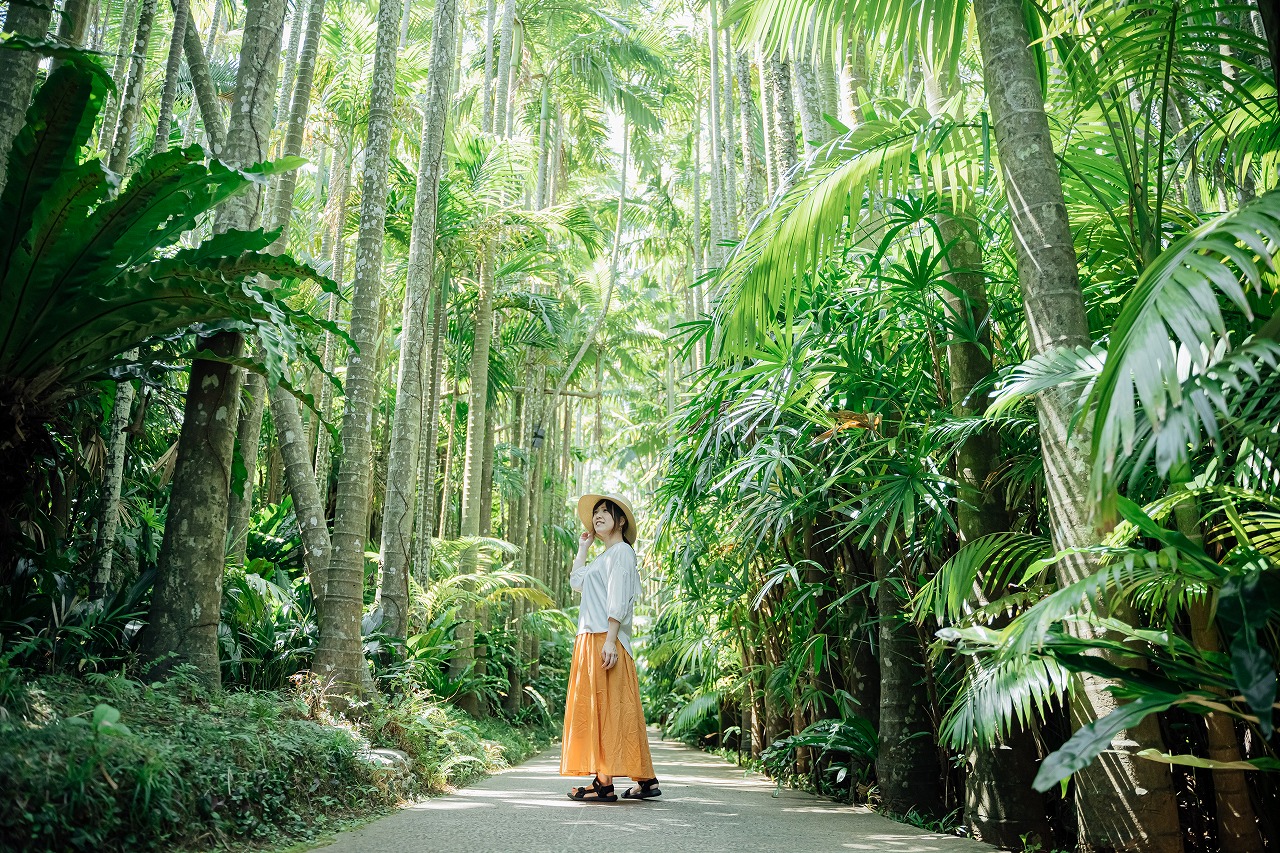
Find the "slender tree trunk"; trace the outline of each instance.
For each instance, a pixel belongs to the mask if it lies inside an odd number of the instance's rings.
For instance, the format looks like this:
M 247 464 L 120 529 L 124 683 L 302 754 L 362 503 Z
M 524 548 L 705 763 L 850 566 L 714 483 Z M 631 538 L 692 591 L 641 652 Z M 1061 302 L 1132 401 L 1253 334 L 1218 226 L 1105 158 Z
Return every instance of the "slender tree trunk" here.
M 1045 109 L 1020 4 L 1015 0 L 974 0 L 984 72 L 1013 228 L 1019 278 L 1032 350 L 1040 354 L 1058 347 L 1087 345 L 1090 340 L 1070 229 Z M 1143 724 L 1116 737 L 1121 750 L 1107 751 L 1074 777 L 1081 849 L 1108 850 L 1179 851 L 1183 848 L 1168 767 L 1132 756 L 1139 748 L 1162 748 L 1157 719 L 1150 716 Z M 1037 398 L 1053 546 L 1061 551 L 1095 542 L 1088 501 L 1087 435 L 1072 432 L 1073 400 L 1070 395 L 1052 388 Z M 1071 706 L 1074 725 L 1080 727 L 1107 714 L 1118 704 L 1101 678 L 1083 677 Z M 1096 566 L 1083 556 L 1071 556 L 1057 565 L 1059 583 L 1070 584 L 1090 574 Z
M 240 566 L 245 563 L 248 529 L 253 510 L 253 498 L 258 475 L 258 460 L 263 417 L 266 400 L 266 379 L 258 374 L 250 374 L 245 377 L 236 436 L 236 450 L 244 467 L 245 477 L 238 493 L 232 490 L 228 512 L 228 538 L 230 542 L 229 563 Z
M 214 17 L 210 29 L 207 49 L 202 43 L 189 15 L 185 30 L 183 50 L 200 114 L 206 139 L 206 147 L 211 156 L 220 156 L 225 135 L 221 110 L 208 65 L 207 55 L 213 53 L 217 37 L 220 31 L 221 3 L 215 3 Z
M 737 177 L 735 147 L 737 136 L 734 117 L 733 96 L 734 62 L 729 27 L 723 27 L 723 52 L 721 64 L 723 72 L 723 80 L 721 92 L 721 116 L 723 121 L 722 146 L 724 153 L 725 179 L 725 205 L 724 236 L 726 240 L 737 242 L 738 236 L 738 214 Z
M 284 55 L 284 65 L 274 117 L 275 123 L 279 124 L 287 114 L 293 94 L 296 69 L 305 8 L 303 0 L 295 0 L 293 12 L 289 19 L 288 27 L 290 41 Z
M 776 96 L 772 130 L 779 190 L 784 190 L 790 181 L 790 176 L 798 161 L 792 92 L 790 63 L 780 61 L 776 56 L 770 62 L 770 75 L 772 79 L 772 87 Z
M 858 98 L 857 91 L 862 82 L 859 68 L 858 45 L 857 41 L 851 40 L 840 69 L 838 84 L 839 90 L 839 119 L 846 127 L 854 128 L 858 122 Z
M 514 33 L 515 0 L 505 0 L 499 35 L 499 50 L 497 62 L 494 101 L 493 132 L 500 136 L 507 136 L 509 132 L 506 121 L 510 82 Z
M 795 98 L 798 102 L 805 153 L 824 142 L 824 131 L 825 123 L 821 117 L 821 90 L 813 67 L 807 56 L 799 56 L 791 62 Z
M 331 225 L 333 237 L 332 277 L 340 289 L 344 286 L 345 270 L 345 244 L 344 229 L 350 196 L 349 187 L 353 156 L 353 142 L 348 138 L 343 138 L 341 153 L 342 161 L 333 190 L 330 195 L 330 203 L 334 208 Z M 332 463 L 329 430 L 321 428 L 317 438 L 314 467 L 320 494 L 327 496 Z M 326 331 L 322 360 L 326 373 L 333 374 L 339 340 Z M 330 411 L 333 393 L 332 384 L 326 381 L 322 385 L 319 410 L 323 416 L 328 417 Z M 338 297 L 330 297 L 328 318 L 330 322 L 338 322 Z
M 192 366 L 155 589 L 144 641 L 144 656 L 165 672 L 174 662 L 191 662 L 210 685 L 220 685 L 217 639 L 230 479 L 235 435 L 231 425 L 237 423 L 242 372 L 222 362 L 197 360 Z M 266 152 L 283 17 L 283 0 L 251 0 L 247 11 L 237 79 L 237 93 L 225 153 L 232 166 L 258 163 Z M 217 230 L 253 228 L 258 222 L 263 192 L 258 187 L 224 202 L 218 213 Z M 241 334 L 222 332 L 207 340 L 206 348 L 222 357 L 238 357 L 243 345 Z
M 964 418 L 980 417 L 985 405 L 975 389 L 990 378 L 994 370 L 983 257 L 979 242 L 980 225 L 966 207 L 959 212 L 940 212 L 937 221 L 942 240 L 949 246 L 946 263 L 952 288 L 942 291 L 944 313 L 951 328 L 947 349 L 950 397 L 954 415 Z M 1039 757 L 1032 732 L 1021 724 L 995 747 L 974 752 L 965 790 L 965 821 L 977 839 L 1005 848 L 1018 847 L 1024 837 L 1034 837 L 1047 845 L 1052 837 L 1046 817 L 1044 798 L 1031 787 Z M 961 542 L 971 542 L 983 536 L 1008 529 L 1008 520 L 1002 492 L 988 483 L 1000 462 L 1000 441 L 995 431 L 985 430 L 970 436 L 957 449 L 955 465 L 959 487 L 956 513 Z M 926 66 L 925 87 L 930 113 L 944 116 L 950 88 Z M 959 207 L 944 197 L 943 204 L 952 211 Z
M 766 60 L 758 46 L 756 56 L 762 103 L 762 135 L 767 195 L 773 198 L 779 185 L 778 175 L 779 169 L 779 154 L 776 148 L 774 130 L 776 119 L 777 95 L 771 60 Z
M 481 484 L 479 536 L 488 537 L 492 535 L 492 520 L 494 469 L 494 458 L 498 428 L 491 423 L 486 430 L 482 459 Z M 499 341 L 500 347 L 500 325 L 496 325 L 495 332 L 495 340 Z
M 1223 853 L 1260 853 L 1264 847 L 1244 770 L 1212 770 L 1213 792 L 1219 845 Z M 1226 763 L 1240 762 L 1243 757 L 1233 718 L 1219 713 L 1211 713 L 1204 716 L 1208 759 Z M 1221 643 L 1208 601 L 1199 600 L 1192 603 L 1189 613 L 1192 642 L 1196 649 L 1209 653 L 1221 653 Z M 1200 507 L 1194 495 L 1188 495 L 1173 507 L 1173 515 L 1178 531 L 1198 545 L 1203 542 Z M 1185 490 L 1188 478 L 1181 472 L 1171 477 L 1171 491 Z
M 496 13 L 496 0 L 488 0 L 485 22 L 484 41 L 484 82 L 481 94 L 482 106 L 482 113 L 481 130 L 485 133 L 493 133 L 493 114 L 494 110 L 493 89 L 495 78 L 494 34 Z
M 451 501 L 452 479 L 456 439 L 457 401 L 459 397 L 458 383 L 455 381 L 450 399 L 450 406 L 446 421 L 448 432 L 446 439 L 446 451 L 443 463 L 442 486 L 440 504 L 438 538 L 443 539 L 448 538 L 449 517 L 452 513 Z
M 28 51 L 0 50 L 0 193 L 4 188 L 7 178 L 8 156 L 14 140 L 26 121 L 26 114 L 35 88 L 39 55 Z M 49 27 L 55 0 L 10 0 L 2 31 L 37 40 L 45 38 Z
M 142 0 L 128 76 L 121 93 L 121 107 L 112 141 L 107 167 L 118 174 L 122 174 L 126 168 L 136 122 L 141 109 L 143 75 L 153 22 L 157 6 L 157 0 Z
M 516 113 L 515 96 L 522 66 L 524 41 L 524 27 L 516 21 L 513 25 L 513 32 L 511 58 L 508 64 L 509 80 L 507 90 L 507 100 L 505 106 L 506 115 L 504 120 L 505 136 L 510 137 L 516 133 Z
M 544 209 L 547 203 L 548 171 L 550 158 L 549 115 L 549 109 L 550 79 L 549 74 L 544 74 L 541 95 L 539 126 L 539 151 L 538 168 L 534 201 L 535 209 Z
M 741 147 L 743 160 L 745 220 L 748 228 L 764 203 L 765 177 L 762 159 L 756 147 L 756 130 L 760 124 L 760 116 L 752 96 L 750 61 L 745 50 L 739 49 L 736 55 L 736 73 L 738 89 L 741 132 Z
M 111 77 L 117 91 L 109 96 L 107 104 L 100 118 L 101 123 L 98 135 L 99 148 L 108 148 L 115 132 L 120 109 L 121 97 L 125 90 L 125 76 L 129 66 L 130 52 L 136 32 L 136 17 L 138 10 L 138 0 L 127 0 L 120 17 L 116 54 Z M 0 55 L 0 69 L 5 59 Z M 0 112 L 3 112 L 3 101 L 0 101 Z M 5 164 L 0 164 L 0 171 L 5 168 Z M 7 75 L 0 79 L 9 79 Z
M 96 544 L 100 554 L 90 597 L 96 600 L 108 598 L 116 588 L 113 572 L 114 544 L 118 522 L 131 409 L 135 394 L 132 380 L 117 383 L 116 396 L 108 426 L 109 445 L 105 467 L 102 508 L 97 531 Z M 139 353 L 134 349 L 126 357 L 135 359 Z
M 314 485 L 315 478 L 297 399 L 273 387 L 270 393 L 272 412 L 277 428 L 277 439 L 304 545 L 304 562 L 310 577 L 319 578 L 327 567 L 329 545 L 324 510 Z M 229 535 L 233 544 L 233 560 L 238 564 L 244 561 L 258 456 L 261 421 L 269 394 L 265 378 L 256 375 L 248 377 L 238 433 L 238 441 L 247 476 L 241 493 L 233 496 L 230 510 Z M 283 147 L 284 156 L 300 155 L 310 100 L 314 68 L 324 10 L 324 0 L 312 0 L 313 25 L 309 21 L 301 61 L 295 65 L 296 83 L 291 101 Z M 282 233 L 267 250 L 274 254 L 285 251 L 298 172 L 291 169 L 277 178 L 271 194 L 269 222 Z M 306 482 L 296 481 L 296 474 L 306 470 Z M 294 21 L 300 21 L 303 13 L 301 8 L 294 15 Z M 267 502 L 277 503 L 273 495 Z
M 359 235 L 357 240 L 350 331 L 354 346 L 347 360 L 346 401 L 342 426 L 342 452 L 330 563 L 324 585 L 324 602 L 314 669 L 324 680 L 332 679 L 341 693 L 359 691 L 368 676 L 361 643 L 364 563 L 372 450 L 371 428 L 378 373 L 377 349 L 381 299 L 380 294 L 400 9 L 400 0 L 381 0 L 369 104 L 368 135 L 365 149 Z
M 435 531 L 435 511 L 436 503 L 435 480 L 437 464 L 438 425 L 440 398 L 440 383 L 444 376 L 444 359 L 443 332 L 447 322 L 445 317 L 444 280 L 435 289 L 430 325 L 431 342 L 429 352 L 428 395 L 424 406 L 423 418 L 425 425 L 423 434 L 421 515 L 414 566 L 414 574 L 419 583 L 425 586 L 429 578 L 432 538 Z
M 924 653 L 914 629 L 906 622 L 896 586 L 890 579 L 894 571 L 887 557 L 878 552 L 875 556 L 878 587 L 876 597 L 879 625 L 880 692 L 879 749 L 876 760 L 876 775 L 884 808 L 894 814 L 905 814 L 913 808 L 924 814 L 935 814 L 941 806 L 941 771 L 929 713 L 927 694 L 920 687 L 925 675 Z
M 693 252 L 693 279 L 691 287 L 701 278 L 704 268 L 702 221 L 702 193 L 701 180 L 702 164 L 701 160 L 702 146 L 701 117 L 701 105 L 695 95 L 692 125 L 692 143 L 693 171 L 691 183 L 692 200 L 691 221 L 692 228 L 691 241 Z
M 160 103 L 154 148 L 157 153 L 167 151 L 182 59 L 183 42 L 187 31 L 187 25 L 190 14 L 190 0 L 174 0 L 174 17 L 164 82 Z
M 59 38 L 70 46 L 80 49 L 84 48 L 85 44 L 87 25 L 91 16 L 91 3 L 87 0 L 67 0 L 61 14 L 57 33 Z
M 494 314 L 494 268 L 497 246 L 491 245 L 485 250 L 481 263 L 474 323 L 473 352 L 470 366 L 468 412 L 464 458 L 460 536 L 464 538 L 475 538 L 480 533 L 481 497 L 481 479 L 487 419 L 487 406 L 490 353 Z M 457 677 L 475 662 L 475 606 L 468 600 L 460 607 L 459 622 L 455 630 L 456 650 L 450 667 L 453 677 Z M 461 708 L 474 715 L 480 711 L 479 696 L 469 691 L 458 701 Z M 461 570 L 464 575 L 474 571 L 476 563 L 475 547 L 468 547 Z
M 708 35 L 710 54 L 708 113 L 708 125 L 710 148 L 711 233 L 709 252 L 709 265 L 720 267 L 723 257 L 723 249 L 720 244 L 725 237 L 727 226 L 724 179 L 724 142 L 720 112 L 722 104 L 720 92 L 722 80 L 719 58 L 719 40 L 717 10 L 717 3 L 713 0 L 708 5 L 710 20 Z
M 408 612 L 408 574 L 410 562 L 424 397 L 430 394 L 430 386 L 438 383 L 438 373 L 427 374 L 424 352 L 435 289 L 436 221 L 443 152 L 447 129 L 455 45 L 454 30 L 456 0 L 437 0 L 433 25 L 413 221 L 403 312 L 404 317 L 395 408 L 391 432 L 381 543 L 382 578 L 380 599 L 384 610 L 383 631 L 393 637 L 405 637 Z

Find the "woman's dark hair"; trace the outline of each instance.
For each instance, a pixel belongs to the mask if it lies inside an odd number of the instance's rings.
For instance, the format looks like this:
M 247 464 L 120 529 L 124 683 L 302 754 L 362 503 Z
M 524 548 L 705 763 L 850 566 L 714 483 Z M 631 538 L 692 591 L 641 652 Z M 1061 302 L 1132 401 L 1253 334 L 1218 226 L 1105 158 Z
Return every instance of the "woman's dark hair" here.
M 616 529 L 625 536 L 628 531 L 628 519 L 622 509 L 612 501 L 607 499 L 602 499 L 593 506 L 592 515 L 603 506 L 605 510 L 614 520 Z

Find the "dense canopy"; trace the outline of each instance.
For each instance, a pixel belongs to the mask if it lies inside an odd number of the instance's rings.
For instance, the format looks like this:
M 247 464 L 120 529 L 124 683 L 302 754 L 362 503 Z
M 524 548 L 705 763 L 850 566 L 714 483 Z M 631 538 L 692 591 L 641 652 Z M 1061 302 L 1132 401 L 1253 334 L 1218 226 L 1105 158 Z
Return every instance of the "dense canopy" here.
M 183 681 L 212 696 L 264 690 L 299 696 L 318 721 L 346 720 L 371 742 L 395 729 L 393 709 L 439 707 L 489 726 L 556 725 L 577 605 L 568 583 L 583 492 L 627 494 L 637 508 L 645 597 L 636 644 L 650 723 L 794 784 L 1014 850 L 1264 851 L 1280 843 L 1276 659 L 1280 649 L 1280 14 L 1269 0 L 177 0 L 8 0 L 0 58 L 0 732 L 20 757 L 41 725 L 38 684 Z M 101 850 L 180 837 L 180 809 L 143 832 L 102 817 L 132 808 L 110 775 L 86 819 Z M 26 850 L 72 844 L 32 806 L 0 806 L 0 828 Z M 102 704 L 91 725 L 120 732 L 119 711 Z M 206 815 L 219 838 L 252 836 Z

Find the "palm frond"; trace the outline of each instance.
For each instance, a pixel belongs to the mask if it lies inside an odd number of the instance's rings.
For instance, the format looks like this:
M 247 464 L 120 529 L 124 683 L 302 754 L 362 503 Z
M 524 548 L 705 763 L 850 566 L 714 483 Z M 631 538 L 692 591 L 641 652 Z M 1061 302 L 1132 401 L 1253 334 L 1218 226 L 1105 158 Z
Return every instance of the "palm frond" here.
M 1208 399 L 1184 396 L 1184 376 L 1189 373 L 1209 374 L 1225 355 L 1231 339 L 1227 319 L 1232 312 L 1253 324 L 1260 310 L 1274 315 L 1274 297 L 1259 304 L 1253 300 L 1264 298 L 1263 270 L 1274 270 L 1274 257 L 1280 250 L 1280 191 L 1272 191 L 1200 227 L 1164 251 L 1143 273 L 1115 323 L 1107 358 L 1089 399 L 1095 406 L 1092 489 L 1095 499 L 1104 500 L 1104 514 L 1113 515 L 1116 474 L 1124 458 L 1133 455 L 1139 433 L 1137 412 L 1141 410 L 1157 435 L 1168 429 L 1155 460 L 1161 475 L 1186 459 L 1206 435 L 1218 435 L 1218 415 Z M 1263 328 L 1263 337 L 1275 338 L 1272 321 Z M 1274 355 L 1266 369 L 1275 370 Z M 1190 363 L 1180 364 L 1180 355 Z

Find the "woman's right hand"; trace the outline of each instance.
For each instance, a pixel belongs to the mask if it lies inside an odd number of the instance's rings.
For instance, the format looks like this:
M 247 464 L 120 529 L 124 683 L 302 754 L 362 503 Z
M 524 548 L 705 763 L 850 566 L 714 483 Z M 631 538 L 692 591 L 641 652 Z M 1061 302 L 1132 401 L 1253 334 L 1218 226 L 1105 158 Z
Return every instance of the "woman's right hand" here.
M 590 531 L 584 531 L 580 537 L 580 551 L 584 551 L 588 549 L 594 537 L 594 533 Z

